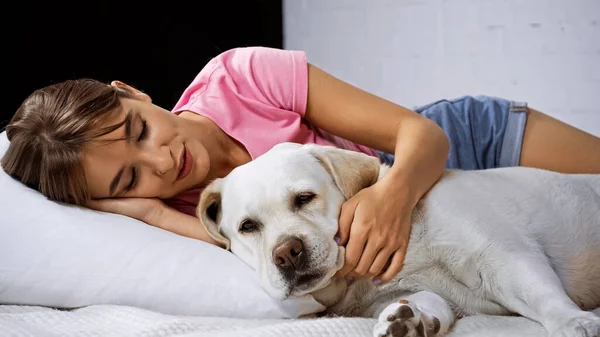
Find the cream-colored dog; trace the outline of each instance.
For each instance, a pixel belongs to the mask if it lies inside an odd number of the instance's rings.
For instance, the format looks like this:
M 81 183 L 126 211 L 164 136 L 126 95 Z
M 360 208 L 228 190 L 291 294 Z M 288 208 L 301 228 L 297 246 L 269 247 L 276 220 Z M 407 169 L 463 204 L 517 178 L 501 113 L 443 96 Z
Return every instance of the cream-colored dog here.
M 341 207 L 345 200 L 382 177 L 388 169 L 375 158 L 359 153 L 322 146 L 284 143 L 209 185 L 202 194 L 198 209 L 198 215 L 210 233 L 258 273 L 263 287 L 273 296 L 280 299 L 310 293 L 333 314 L 379 318 L 373 336 L 442 336 L 448 332 L 457 317 L 476 314 L 502 315 L 516 313 L 542 323 L 552 337 L 594 337 L 600 335 L 600 318 L 588 310 L 600 307 L 600 175 L 569 175 L 528 168 L 512 168 L 477 171 L 447 171 L 414 209 L 411 237 L 403 269 L 390 283 L 376 286 L 369 280 L 348 281 L 331 277 L 343 266 L 344 249 L 334 242 Z

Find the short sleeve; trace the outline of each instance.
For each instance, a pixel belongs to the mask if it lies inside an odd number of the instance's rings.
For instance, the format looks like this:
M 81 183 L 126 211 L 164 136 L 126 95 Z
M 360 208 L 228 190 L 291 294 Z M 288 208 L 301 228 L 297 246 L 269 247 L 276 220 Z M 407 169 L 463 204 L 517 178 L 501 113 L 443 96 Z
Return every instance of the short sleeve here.
M 172 112 L 177 114 L 183 111 L 190 111 L 208 118 L 214 122 L 219 128 L 245 146 L 253 159 L 260 156 L 276 144 L 287 141 L 310 142 L 315 136 L 302 120 L 306 112 L 308 89 L 308 66 L 304 52 L 263 47 L 246 47 L 227 50 L 211 59 L 184 92 Z
M 223 53 L 217 57 L 224 69 L 229 75 L 240 95 L 278 108 L 296 112 L 303 116 L 306 110 L 308 87 L 308 73 L 306 57 L 304 52 L 263 47 L 247 47 L 233 49 Z

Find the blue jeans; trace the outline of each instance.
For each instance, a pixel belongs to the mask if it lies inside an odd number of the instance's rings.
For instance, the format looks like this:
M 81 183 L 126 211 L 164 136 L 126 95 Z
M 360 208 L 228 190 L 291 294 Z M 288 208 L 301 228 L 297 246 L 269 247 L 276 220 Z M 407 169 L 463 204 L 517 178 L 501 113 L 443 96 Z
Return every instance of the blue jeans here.
M 450 141 L 450 149 L 445 167 L 451 169 L 472 170 L 514 166 L 519 166 L 523 136 L 527 115 L 527 104 L 523 102 L 515 102 L 500 98 L 481 96 L 466 96 L 457 99 L 449 100 L 442 100 L 414 109 L 418 113 L 434 121 L 444 130 Z M 393 164 L 394 156 L 388 153 L 378 152 L 382 163 Z

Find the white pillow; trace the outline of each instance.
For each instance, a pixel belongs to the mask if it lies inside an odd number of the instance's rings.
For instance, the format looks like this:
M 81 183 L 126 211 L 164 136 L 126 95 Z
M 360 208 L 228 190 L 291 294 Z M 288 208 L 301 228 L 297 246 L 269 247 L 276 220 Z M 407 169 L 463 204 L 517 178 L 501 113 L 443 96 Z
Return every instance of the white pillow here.
M 98 304 L 117 304 L 134 306 L 170 314 L 256 318 L 291 318 L 325 309 L 310 296 L 282 301 L 273 300 L 260 286 L 258 278 L 252 270 L 231 253 L 206 243 L 167 232 L 128 217 L 59 204 L 48 200 L 40 193 L 17 182 L 0 169 L 0 304 L 17 304 L 69 308 Z M 4 154 L 9 143 L 4 131 L 0 136 L 0 157 Z

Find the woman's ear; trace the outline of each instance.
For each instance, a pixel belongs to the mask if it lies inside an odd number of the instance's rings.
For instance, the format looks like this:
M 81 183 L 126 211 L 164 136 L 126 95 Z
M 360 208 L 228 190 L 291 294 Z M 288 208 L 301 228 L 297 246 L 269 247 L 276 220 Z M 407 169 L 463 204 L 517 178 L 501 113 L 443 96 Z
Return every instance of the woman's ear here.
M 151 103 L 152 101 L 151 97 L 147 94 L 127 84 L 120 81 L 112 81 L 110 85 L 115 88 L 127 91 L 132 94 L 135 98 L 143 101 Z

